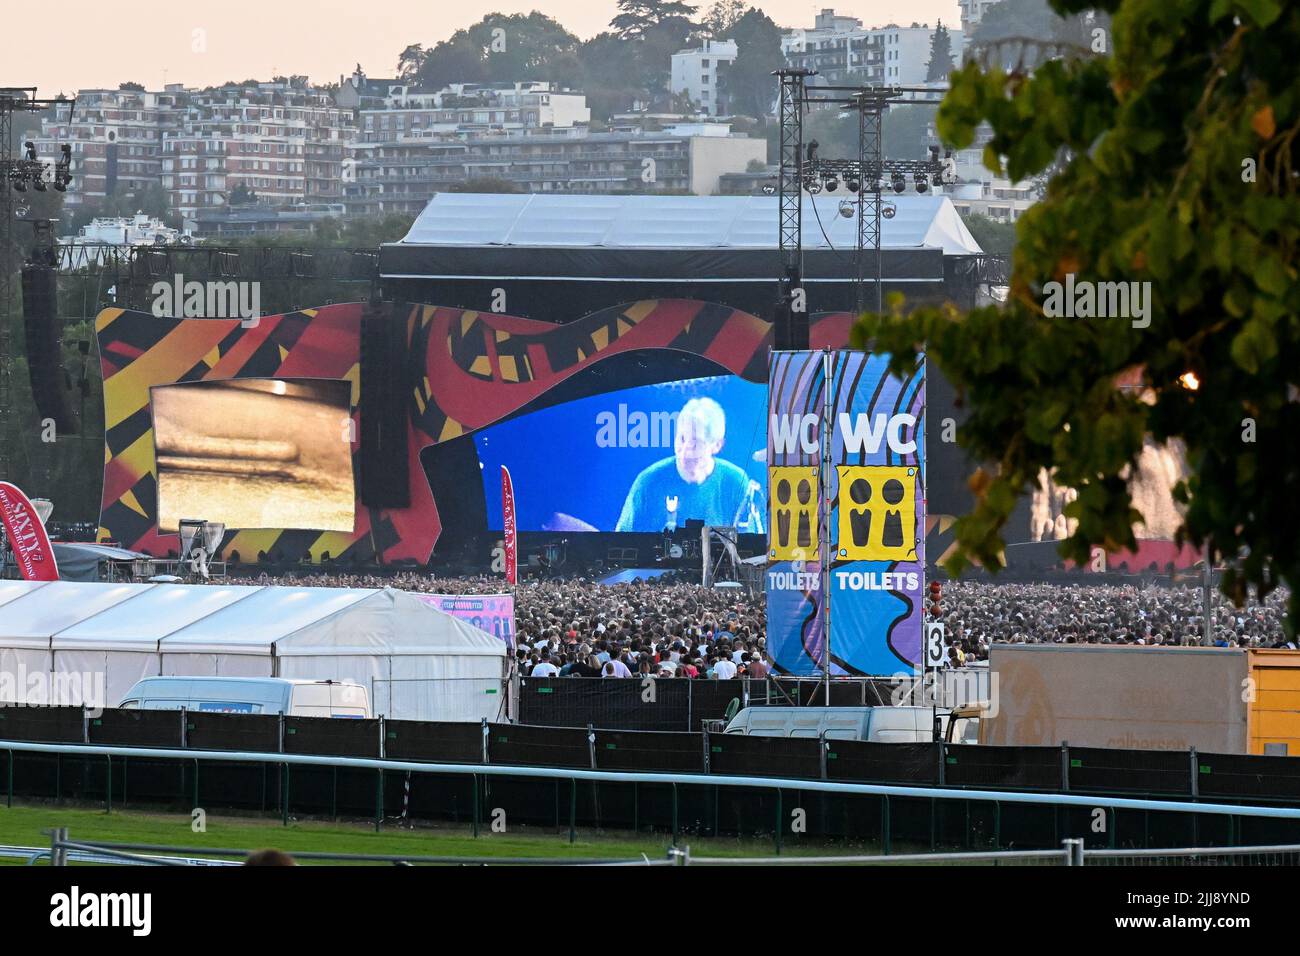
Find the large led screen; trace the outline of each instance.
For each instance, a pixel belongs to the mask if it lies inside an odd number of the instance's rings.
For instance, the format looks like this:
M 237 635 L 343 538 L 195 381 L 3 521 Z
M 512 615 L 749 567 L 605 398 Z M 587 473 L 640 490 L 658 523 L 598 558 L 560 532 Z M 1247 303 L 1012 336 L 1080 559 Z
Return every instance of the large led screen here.
M 484 429 L 475 434 L 490 527 L 501 528 L 500 465 L 511 469 L 519 531 L 586 531 L 659 532 L 697 521 L 755 534 L 765 532 L 766 386 L 733 376 L 716 376 L 622 389 L 535 411 Z
M 182 517 L 218 521 L 233 529 L 302 529 L 352 532 L 356 517 L 351 454 L 350 384 L 345 381 L 305 379 L 244 379 L 212 382 L 194 382 L 154 387 L 151 395 L 158 479 L 159 530 L 174 533 Z

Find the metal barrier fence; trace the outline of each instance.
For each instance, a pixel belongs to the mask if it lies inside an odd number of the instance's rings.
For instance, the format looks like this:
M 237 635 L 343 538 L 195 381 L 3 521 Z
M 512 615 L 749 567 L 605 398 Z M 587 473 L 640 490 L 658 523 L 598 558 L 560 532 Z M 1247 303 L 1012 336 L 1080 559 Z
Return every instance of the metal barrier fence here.
M 828 698 L 831 706 L 867 706 L 897 704 L 949 707 L 990 699 L 990 677 L 987 667 L 934 672 L 930 677 L 870 678 L 838 678 L 828 683 L 815 678 L 770 677 L 761 679 L 701 680 L 650 677 L 626 679 L 517 677 L 514 683 L 520 724 L 567 727 L 592 725 L 609 729 L 656 731 L 699 731 L 702 722 L 722 720 L 730 707 L 767 706 L 825 706 Z
M 287 751 L 275 753 L 30 742 L 0 739 L 0 752 L 7 756 L 8 797 L 12 802 L 16 760 L 42 760 L 45 780 L 79 774 L 82 791 L 99 789 L 107 811 L 125 801 L 128 775 L 137 799 L 179 798 L 190 807 L 222 806 L 232 793 L 260 786 L 263 811 L 278 809 L 287 824 L 291 812 L 372 813 L 377 830 L 386 816 L 430 816 L 469 820 L 477 836 L 485 815 L 562 830 L 565 807 L 571 843 L 579 827 L 672 830 L 674 845 L 681 834 L 771 834 L 778 855 L 784 843 L 813 837 L 879 843 L 888 856 L 896 843 L 1027 849 L 1059 846 L 1062 835 L 1085 834 L 1095 848 L 1114 849 L 1161 844 L 1191 846 L 1288 845 L 1300 836 L 1300 806 L 1252 805 L 1198 799 L 1162 800 L 1110 795 L 1017 791 L 955 786 L 890 785 L 831 779 L 830 759 L 802 768 L 806 776 L 753 775 L 742 771 L 747 747 L 763 744 L 780 748 L 809 741 L 747 738 L 739 751 L 709 747 L 709 771 L 702 773 L 627 771 L 583 768 L 583 756 L 594 754 L 595 732 L 579 730 L 548 739 L 544 765 L 416 762 L 388 757 L 349 757 Z M 488 732 L 505 735 L 502 753 L 523 759 L 540 752 L 527 749 L 542 728 L 496 728 Z M 204 763 L 219 766 L 221 773 L 199 772 Z M 27 765 L 24 774 L 35 777 L 37 768 Z
M 892 744 L 808 738 L 759 738 L 709 732 L 611 730 L 597 727 L 554 727 L 486 722 L 465 723 L 295 717 L 186 711 L 106 710 L 97 715 L 74 707 L 0 708 L 0 739 L 35 742 L 370 757 L 440 762 L 547 766 L 625 771 L 763 774 L 787 778 L 1091 794 L 1102 796 L 1159 795 L 1197 800 L 1238 800 L 1300 804 L 1300 760 L 1288 757 L 1062 747 L 1007 747 L 936 743 Z M 103 781 L 64 774 L 57 767 L 45 782 L 54 797 L 90 789 L 102 793 Z M 0 771 L 13 773 L 13 762 L 0 747 Z

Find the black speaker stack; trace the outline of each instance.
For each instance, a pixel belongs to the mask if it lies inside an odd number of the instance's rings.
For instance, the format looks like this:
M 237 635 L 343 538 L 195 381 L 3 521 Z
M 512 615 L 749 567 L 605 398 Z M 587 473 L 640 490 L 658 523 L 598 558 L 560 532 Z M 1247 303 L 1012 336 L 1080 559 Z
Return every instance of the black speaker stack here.
M 23 266 L 21 274 L 23 311 L 27 361 L 33 399 L 40 419 L 53 419 L 58 433 L 73 433 L 78 428 L 68 400 L 69 379 L 62 362 L 61 333 L 57 304 L 57 276 L 55 270 L 46 264 Z
M 405 399 L 408 381 L 407 369 L 406 310 L 388 302 L 367 305 L 361 320 L 360 349 L 360 495 L 363 505 L 378 508 L 404 508 L 410 506 L 409 469 L 409 448 Z

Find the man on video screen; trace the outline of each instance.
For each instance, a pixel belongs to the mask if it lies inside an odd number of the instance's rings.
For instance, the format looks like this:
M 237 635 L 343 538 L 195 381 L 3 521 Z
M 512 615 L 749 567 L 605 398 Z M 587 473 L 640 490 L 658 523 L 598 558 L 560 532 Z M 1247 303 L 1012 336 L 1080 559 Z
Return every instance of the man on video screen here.
M 692 519 L 702 520 L 707 525 L 734 527 L 738 521 L 747 520 L 757 504 L 750 500 L 758 489 L 739 466 L 715 457 L 724 445 L 726 423 L 723 408 L 713 398 L 699 397 L 688 401 L 677 416 L 674 445 L 676 455 L 661 460 L 644 469 L 634 481 L 627 495 L 615 531 L 658 532 L 670 526 L 679 526 Z

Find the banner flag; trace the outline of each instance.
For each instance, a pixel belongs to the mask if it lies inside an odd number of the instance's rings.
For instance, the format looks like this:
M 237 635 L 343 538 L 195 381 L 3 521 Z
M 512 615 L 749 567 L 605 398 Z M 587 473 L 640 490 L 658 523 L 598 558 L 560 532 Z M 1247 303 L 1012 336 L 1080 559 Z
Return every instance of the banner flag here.
M 824 584 L 821 563 L 825 522 L 824 499 L 821 490 L 821 436 L 825 402 L 826 360 L 823 351 L 774 352 L 769 357 L 768 442 L 769 547 L 765 583 L 767 606 L 767 651 L 779 672 L 794 675 L 815 675 L 823 673 L 826 663 Z
M 510 594 L 435 594 L 423 592 L 410 592 L 413 596 L 445 613 L 462 620 L 504 641 L 512 653 L 515 647 L 514 626 L 514 596 Z
M 0 480 L 0 517 L 11 546 L 14 557 L 23 578 L 29 581 L 54 581 L 60 578 L 53 551 L 45 529 L 32 503 L 22 491 L 12 484 Z
M 507 467 L 503 465 L 501 469 L 503 520 L 503 531 L 507 582 L 512 586 L 517 585 L 517 542 L 515 504 L 510 474 Z
M 831 399 L 829 497 L 830 568 L 829 577 L 831 673 L 879 676 L 918 673 L 923 661 L 922 633 L 924 598 L 925 448 L 925 360 L 904 380 L 888 374 L 888 356 L 848 351 L 832 352 L 830 382 Z

